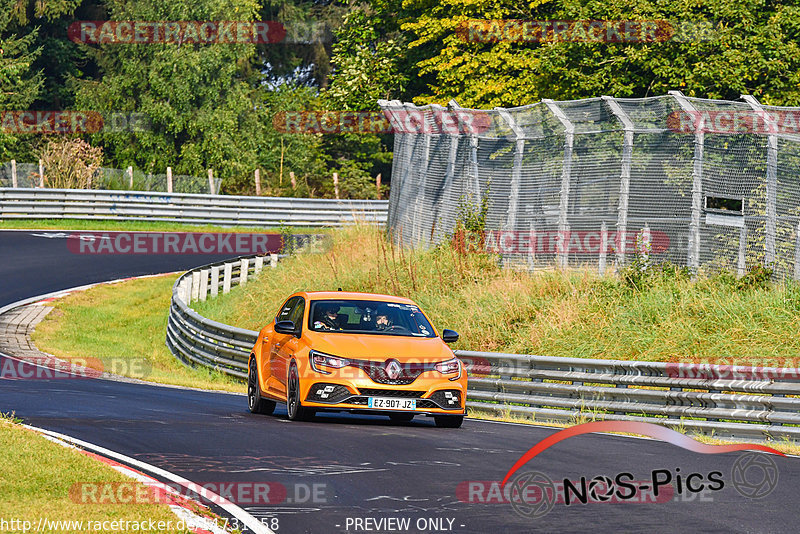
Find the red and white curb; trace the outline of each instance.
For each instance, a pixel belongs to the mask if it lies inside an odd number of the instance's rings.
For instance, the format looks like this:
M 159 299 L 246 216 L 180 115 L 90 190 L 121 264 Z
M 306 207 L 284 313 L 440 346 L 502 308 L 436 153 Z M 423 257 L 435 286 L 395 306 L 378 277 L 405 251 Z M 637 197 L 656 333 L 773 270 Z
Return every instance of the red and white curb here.
M 212 520 L 198 515 L 192 508 L 209 509 L 204 505 L 179 494 L 171 487 L 146 474 L 147 472 L 196 492 L 203 498 L 216 504 L 256 534 L 277 534 L 242 508 L 210 490 L 185 478 L 155 466 L 100 446 L 63 434 L 23 424 L 21 426 L 36 432 L 48 439 L 65 446 L 73 448 L 112 467 L 119 472 L 149 486 L 169 493 L 172 498 L 168 506 L 187 526 L 191 530 L 197 534 L 229 534 L 226 530 L 222 529 Z M 136 470 L 128 466 L 134 466 L 142 471 Z

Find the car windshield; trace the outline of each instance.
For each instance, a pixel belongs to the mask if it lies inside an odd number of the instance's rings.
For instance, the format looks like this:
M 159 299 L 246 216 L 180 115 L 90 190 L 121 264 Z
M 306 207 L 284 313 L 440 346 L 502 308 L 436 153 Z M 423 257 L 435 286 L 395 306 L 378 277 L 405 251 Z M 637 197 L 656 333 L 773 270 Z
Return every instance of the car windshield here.
M 435 337 L 434 329 L 417 306 L 412 304 L 363 300 L 312 300 L 309 318 L 309 327 L 311 331 L 368 334 L 423 337 Z

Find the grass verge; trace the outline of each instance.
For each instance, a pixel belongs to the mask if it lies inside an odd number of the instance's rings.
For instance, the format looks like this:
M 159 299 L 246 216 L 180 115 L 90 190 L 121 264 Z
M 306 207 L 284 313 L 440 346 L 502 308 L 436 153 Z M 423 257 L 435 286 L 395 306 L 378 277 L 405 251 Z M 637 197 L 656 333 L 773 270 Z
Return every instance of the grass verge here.
M 29 521 L 33 531 L 42 518 L 51 522 L 40 531 L 47 532 L 72 532 L 89 529 L 87 523 L 110 521 L 162 522 L 173 527 L 164 532 L 190 532 L 186 530 L 177 530 L 178 519 L 165 504 L 137 503 L 114 504 L 102 503 L 82 503 L 78 493 L 69 494 L 75 484 L 96 484 L 100 487 L 121 483 L 147 491 L 142 485 L 76 450 L 64 447 L 49 441 L 32 431 L 15 424 L 10 416 L 0 416 L 0 510 L 5 521 Z M 82 529 L 73 524 L 70 529 L 67 525 L 54 525 L 54 521 L 83 521 Z M 16 528 L 10 523 L 9 531 L 22 531 L 22 527 Z
M 172 289 L 178 275 L 168 275 L 97 286 L 88 290 L 71 294 L 54 302 L 55 309 L 36 327 L 32 339 L 38 348 L 65 360 L 88 361 L 91 368 L 95 359 L 100 360 L 106 370 L 123 375 L 160 383 L 200 388 L 244 392 L 244 386 L 221 373 L 201 368 L 188 368 L 178 361 L 165 345 L 166 328 Z

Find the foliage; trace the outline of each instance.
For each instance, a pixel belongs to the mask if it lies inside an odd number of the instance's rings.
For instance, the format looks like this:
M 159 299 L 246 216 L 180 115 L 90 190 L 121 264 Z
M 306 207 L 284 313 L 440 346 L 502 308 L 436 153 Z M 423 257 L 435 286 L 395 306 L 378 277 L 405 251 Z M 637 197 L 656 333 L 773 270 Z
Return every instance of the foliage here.
M 80 139 L 60 138 L 55 138 L 50 140 L 44 148 L 41 158 L 45 168 L 44 185 L 49 188 L 62 188 L 91 189 L 97 176 L 97 172 L 102 166 L 103 153 L 101 147 L 93 147 L 87 142 Z

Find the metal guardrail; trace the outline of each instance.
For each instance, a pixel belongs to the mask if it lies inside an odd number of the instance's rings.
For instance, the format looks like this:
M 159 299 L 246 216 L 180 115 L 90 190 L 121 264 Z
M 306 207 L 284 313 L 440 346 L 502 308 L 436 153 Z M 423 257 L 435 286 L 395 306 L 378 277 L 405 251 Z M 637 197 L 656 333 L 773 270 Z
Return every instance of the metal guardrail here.
M 457 356 L 464 362 L 470 375 L 467 406 L 473 410 L 501 415 L 509 414 L 538 420 L 577 423 L 592 420 L 627 420 L 646 421 L 705 434 L 748 439 L 800 439 L 800 369 L 747 367 L 685 363 L 646 362 L 553 357 L 456 350 Z M 250 257 L 203 266 L 185 273 L 174 284 L 167 334 L 167 344 L 174 355 L 187 364 L 205 366 L 237 378 L 246 378 L 248 357 L 259 332 L 237 328 L 207 319 L 191 309 L 190 304 L 243 282 L 263 269 L 266 258 Z M 274 267 L 278 262 L 274 254 L 267 262 Z
M 0 220 L 37 218 L 42 219 L 140 220 L 210 224 L 258 226 L 276 226 L 280 225 L 309 227 L 338 226 L 360 221 L 384 224 L 387 217 L 388 201 L 368 200 L 345 200 L 189 194 L 131 191 L 9 188 L 0 188 Z

